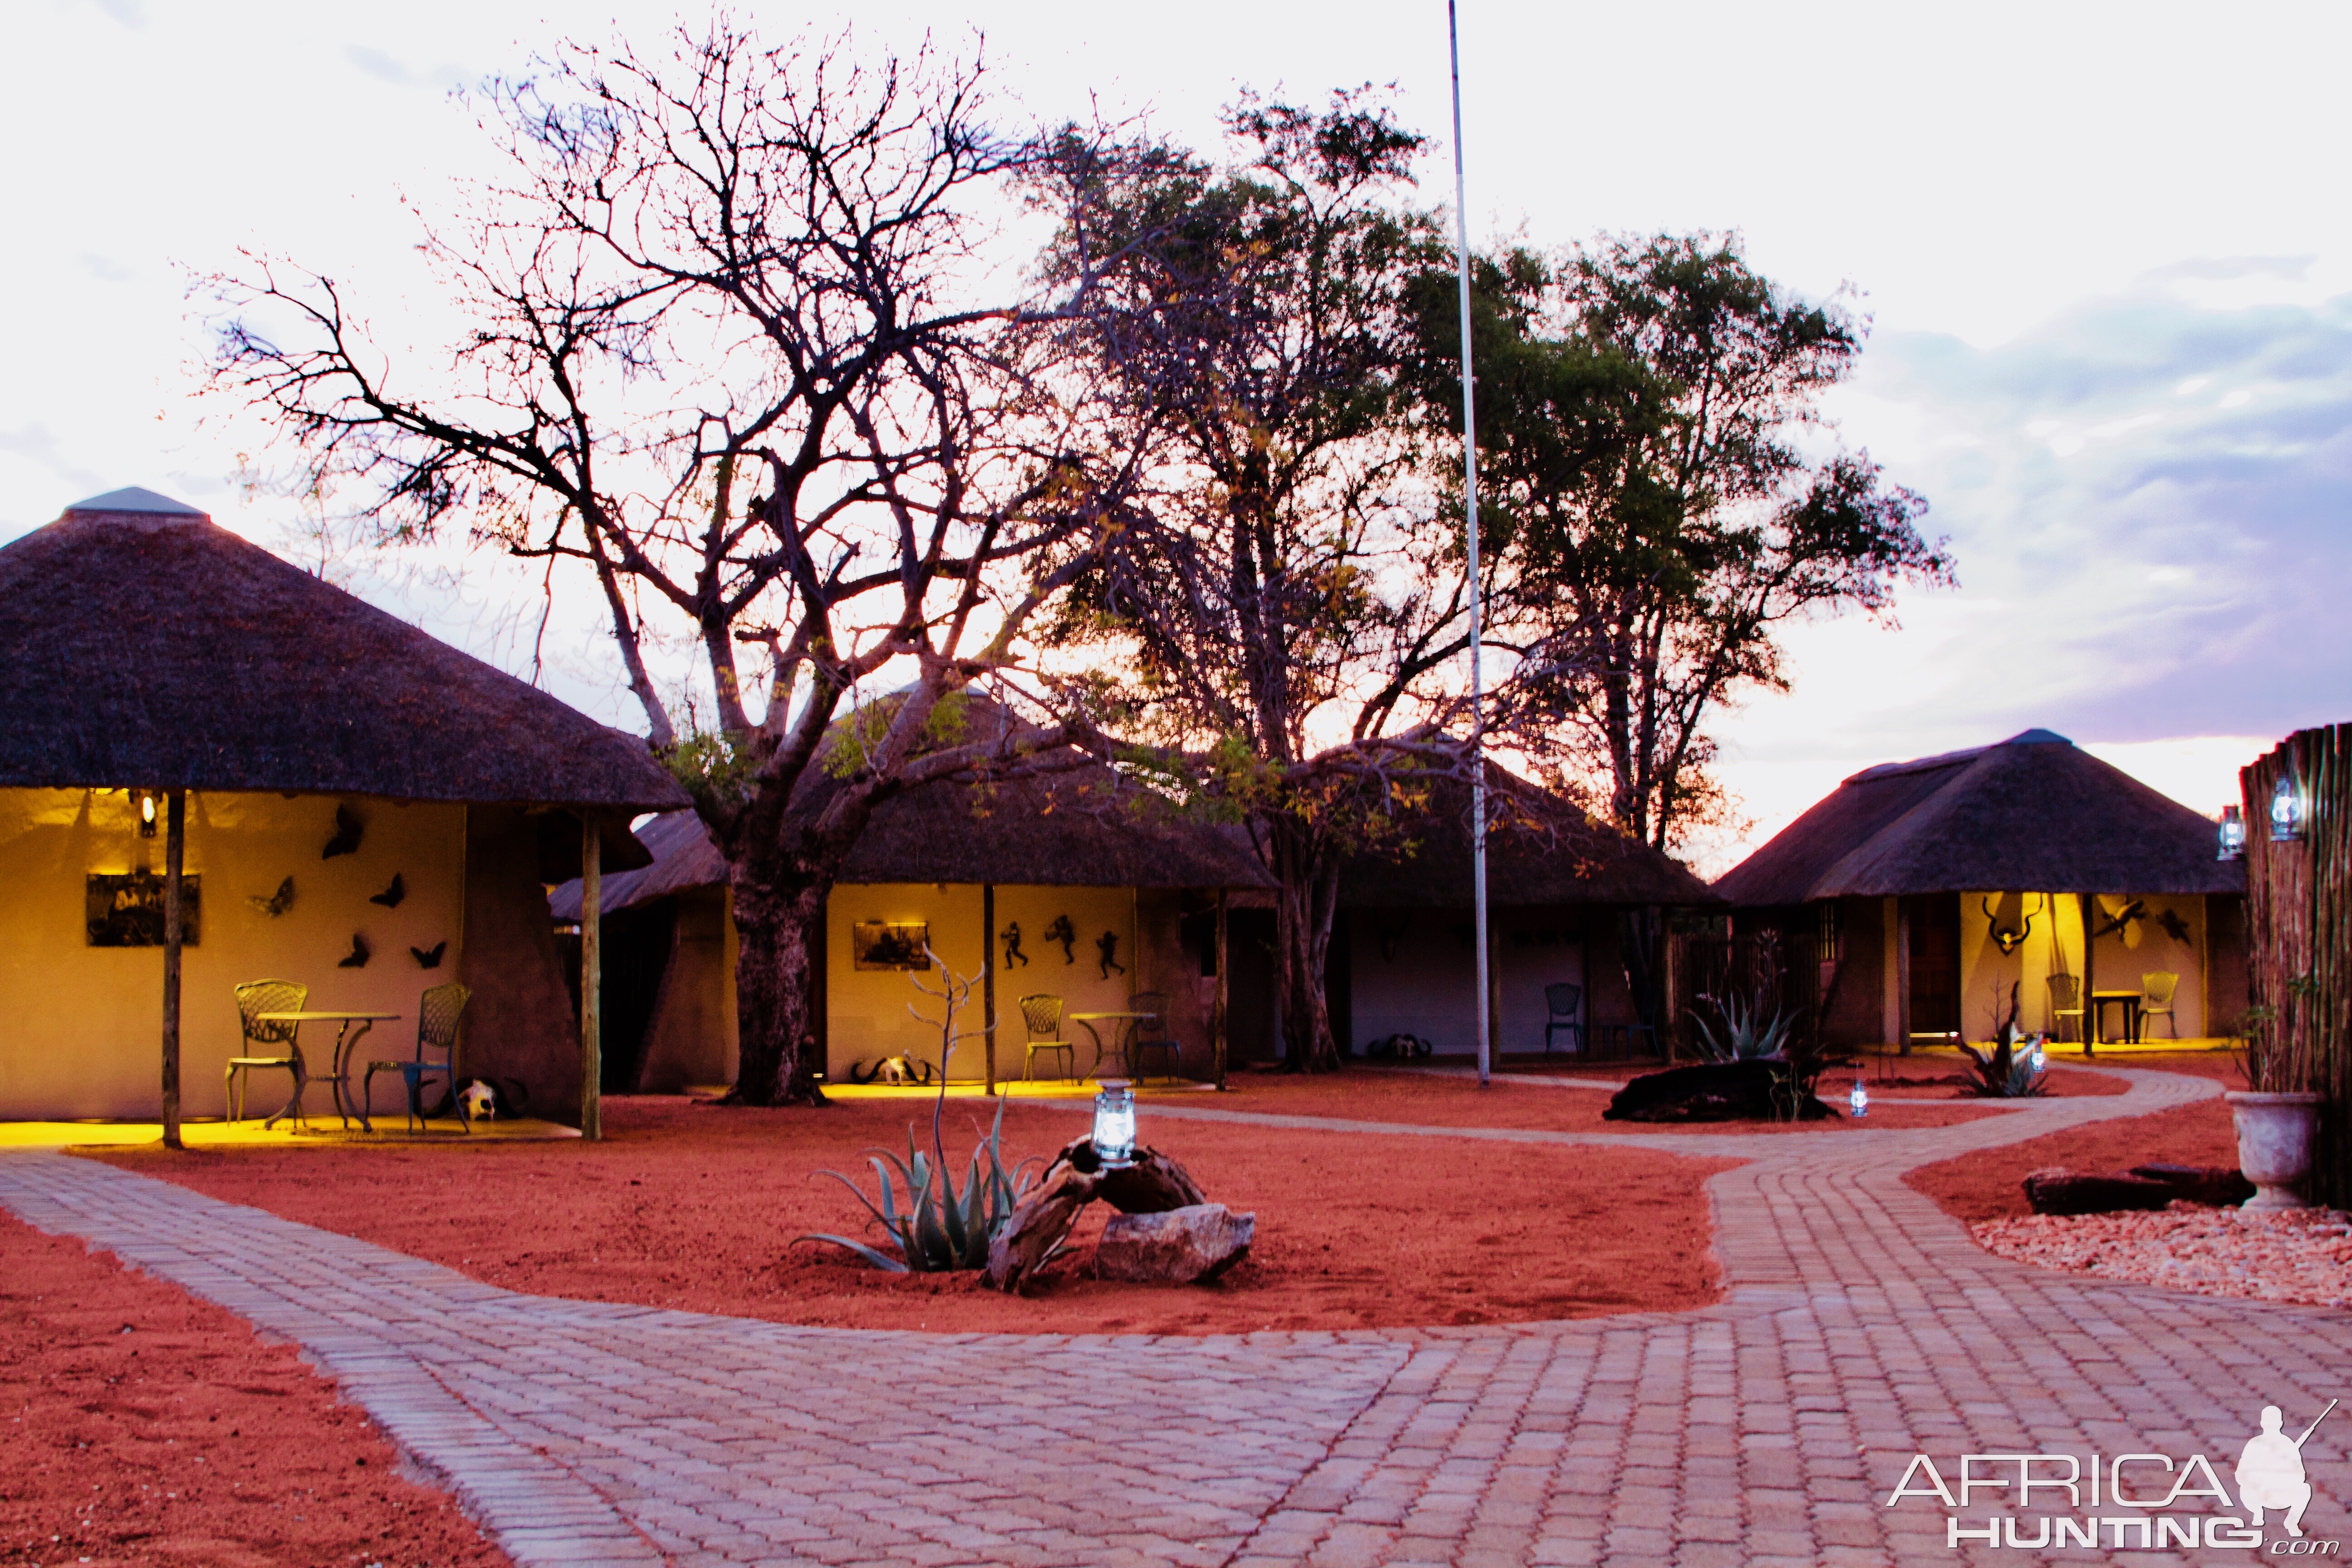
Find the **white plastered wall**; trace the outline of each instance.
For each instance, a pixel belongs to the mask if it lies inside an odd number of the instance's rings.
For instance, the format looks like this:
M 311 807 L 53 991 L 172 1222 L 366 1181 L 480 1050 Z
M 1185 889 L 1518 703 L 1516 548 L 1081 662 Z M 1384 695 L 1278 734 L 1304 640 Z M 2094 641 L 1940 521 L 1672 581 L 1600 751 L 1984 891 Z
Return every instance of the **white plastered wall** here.
M 1351 1031 L 1359 1051 L 1396 1033 L 1410 1033 L 1447 1055 L 1468 1055 L 1475 1052 L 1476 984 L 1471 914 L 1467 911 L 1418 909 L 1350 910 Z M 1549 1015 L 1546 986 L 1565 982 L 1588 988 L 1576 1015 L 1580 1023 L 1592 1018 L 1587 975 L 1587 941 L 1578 910 L 1530 909 L 1496 910 L 1491 917 L 1497 944 L 1501 1050 L 1510 1053 L 1542 1053 Z M 1573 1037 L 1557 1036 L 1558 1050 L 1572 1049 Z
M 309 984 L 310 1008 L 399 1012 L 402 1021 L 378 1025 L 357 1054 L 361 1060 L 410 1055 L 421 991 L 461 973 L 465 808 L 349 798 L 365 826 L 357 853 L 320 859 L 334 827 L 335 797 L 200 793 L 189 795 L 184 870 L 202 879 L 199 942 L 184 950 L 181 1041 L 184 1115 L 211 1117 L 224 1112 L 223 1067 L 242 1045 L 232 987 L 247 980 L 278 977 Z M 137 837 L 132 797 L 123 792 L 0 790 L 0 1120 L 154 1119 L 160 1115 L 162 948 L 99 948 L 87 944 L 87 876 L 163 868 L 164 838 Z M 248 1108 L 269 1112 L 284 1102 L 289 1076 L 275 1070 L 254 1072 Z M 334 1039 L 331 1027 L 308 1026 L 301 1040 L 315 1070 L 325 1072 Z M 271 895 L 289 874 L 296 883 L 292 906 L 276 917 L 250 907 L 248 897 Z M 406 895 L 396 910 L 369 902 L 398 872 Z M 439 968 L 425 972 L 408 951 L 447 942 Z M 340 968 L 358 931 L 373 953 L 365 968 Z M 311 1114 L 332 1107 L 323 1084 L 305 1099 Z
M 2083 927 L 2078 896 L 1974 892 L 1961 895 L 1962 1027 L 1970 1041 L 1989 1041 L 2017 985 L 2021 1028 L 2054 1032 L 2046 977 L 2054 973 L 2083 974 Z M 2173 1020 L 2180 1038 L 2197 1038 L 2206 1033 L 2203 963 L 2205 910 L 2202 896 L 2116 895 L 2106 901 L 2120 906 L 2137 899 L 2145 906 L 2145 917 L 2135 922 L 2138 942 L 2131 946 L 2120 931 L 2098 938 L 2092 978 L 2097 991 L 2137 991 L 2148 973 L 2168 972 L 2178 975 Z M 2036 911 L 2026 938 L 2005 956 L 1992 937 L 1989 904 L 2005 927 L 2016 929 L 2027 910 Z M 2120 1038 L 2124 1016 L 2120 1007 L 2108 1007 L 2105 1037 Z M 2158 1017 L 2146 1034 L 2151 1039 L 2168 1038 L 2175 1032 Z M 2164 929 L 2168 912 L 2187 931 L 2185 941 Z
M 972 884 L 865 884 L 836 887 L 827 905 L 827 1075 L 846 1082 L 855 1065 L 869 1071 L 880 1058 L 908 1054 L 936 1064 L 940 1050 L 940 1002 L 919 994 L 907 971 L 858 971 L 853 963 L 853 928 L 861 921 L 924 921 L 940 961 L 974 983 L 971 1000 L 957 1024 L 958 1032 L 971 1031 L 950 1057 L 950 1077 L 975 1079 L 982 1076 L 982 889 Z M 1019 1078 L 1024 1064 L 1026 1037 L 1017 1003 L 1022 995 L 1046 992 L 1063 997 L 1065 1013 L 1124 1010 L 1133 992 L 1153 989 L 1170 992 L 1174 974 L 1153 975 L 1137 951 L 1134 892 L 1129 889 L 999 886 L 994 892 L 993 956 L 998 966 L 996 1070 L 999 1078 Z M 1082 1024 L 1064 1025 L 1080 1073 L 1095 1063 L 1093 1039 Z M 1006 966 L 1003 932 L 1016 922 L 1028 963 Z M 1045 940 L 1045 929 L 1066 914 L 1076 935 L 1066 958 L 1062 944 Z M 1117 937 L 1116 960 L 1125 970 L 1104 974 L 1097 941 L 1107 931 Z M 920 1005 L 926 1023 L 908 1014 L 908 1003 Z M 920 978 L 936 989 L 941 978 L 936 973 Z M 1097 1025 L 1108 1045 L 1113 1025 Z

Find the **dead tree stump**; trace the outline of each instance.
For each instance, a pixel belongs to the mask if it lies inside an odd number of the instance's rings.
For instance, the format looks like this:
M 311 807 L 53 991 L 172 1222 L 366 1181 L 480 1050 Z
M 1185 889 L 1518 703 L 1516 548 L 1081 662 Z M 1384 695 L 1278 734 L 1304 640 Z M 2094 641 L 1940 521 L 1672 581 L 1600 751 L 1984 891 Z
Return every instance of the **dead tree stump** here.
M 990 1247 L 986 1282 L 1001 1290 L 1017 1292 L 1061 1247 L 1085 1205 L 1099 1197 L 1126 1215 L 1152 1214 L 1206 1205 L 1206 1195 L 1180 1163 L 1154 1150 L 1139 1149 L 1131 1166 L 1106 1171 L 1101 1166 L 1089 1137 L 1079 1137 L 1056 1152 L 1039 1184 L 1016 1207 Z

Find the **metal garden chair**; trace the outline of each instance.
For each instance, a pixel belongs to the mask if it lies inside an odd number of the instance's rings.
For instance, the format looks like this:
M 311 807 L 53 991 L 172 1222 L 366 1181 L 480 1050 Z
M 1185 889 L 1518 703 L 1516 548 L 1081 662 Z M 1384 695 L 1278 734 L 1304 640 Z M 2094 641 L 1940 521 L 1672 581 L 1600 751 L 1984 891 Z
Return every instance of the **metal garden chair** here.
M 1031 1078 L 1035 1058 L 1041 1052 L 1061 1052 L 1066 1068 L 1060 1076 L 1065 1080 L 1075 1075 L 1075 1045 L 1061 1038 L 1060 1030 L 1064 1003 L 1060 996 L 1048 994 L 1034 994 L 1019 999 L 1027 1036 L 1024 1074 L 1024 1082 Z
M 230 1121 L 243 1121 L 251 1068 L 283 1068 L 291 1074 L 294 1091 L 289 1104 L 296 1109 L 298 1123 L 302 1120 L 298 1108 L 309 1078 L 306 1062 L 298 1046 L 298 1022 L 261 1020 L 260 1014 L 304 1011 L 308 994 L 306 984 L 280 980 L 261 980 L 237 984 L 233 990 L 239 1014 L 245 1053 L 229 1058 L 225 1070 L 225 1107 Z M 284 1055 L 263 1055 L 263 1047 L 282 1047 Z
M 1555 1034 L 1563 1031 L 1570 1034 L 1573 1050 L 1580 1055 L 1585 1053 L 1585 1029 L 1577 1017 L 1582 996 L 1580 984 L 1562 983 L 1545 985 L 1545 993 L 1549 1014 L 1545 1032 L 1545 1055 L 1551 1054 Z
M 2084 1028 L 2084 1009 L 2080 980 L 2070 974 L 2053 974 L 2047 977 L 2050 1003 L 2051 1035 L 2053 1040 L 2063 1040 L 2064 1020 L 2074 1019 L 2076 1041 L 2088 1039 Z
M 1148 1064 L 1151 1053 L 1160 1053 L 1166 1060 L 1168 1080 L 1174 1081 L 1181 1074 L 1181 1043 L 1168 1036 L 1165 995 L 1158 993 L 1138 993 L 1130 999 L 1129 1009 L 1143 1016 L 1135 1020 L 1129 1056 L 1139 1080 L 1149 1079 Z
M 2158 1016 L 2166 1016 L 2174 1039 L 2179 1038 L 2174 1004 L 2179 975 L 2167 971 L 2143 973 L 2143 994 L 2137 1009 L 2138 1038 L 2145 1039 L 2148 1019 Z
M 422 1131 L 426 1123 L 420 1104 L 421 1084 L 436 1074 L 447 1079 L 452 1102 L 463 1131 L 470 1134 L 470 1122 L 463 1098 L 457 1094 L 455 1076 L 459 1022 L 471 995 L 468 987 L 454 982 L 426 989 L 421 999 L 415 1052 L 410 1060 L 372 1060 L 362 1079 L 362 1109 L 372 1106 L 372 1079 L 379 1070 L 394 1070 L 402 1076 L 406 1095 L 407 1126 Z

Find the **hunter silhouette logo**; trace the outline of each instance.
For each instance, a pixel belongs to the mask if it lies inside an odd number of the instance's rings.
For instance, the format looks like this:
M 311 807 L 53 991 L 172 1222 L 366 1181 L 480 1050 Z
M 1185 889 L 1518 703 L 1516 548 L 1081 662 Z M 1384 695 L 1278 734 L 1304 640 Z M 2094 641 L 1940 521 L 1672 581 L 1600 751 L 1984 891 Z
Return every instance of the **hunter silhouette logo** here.
M 2242 1506 L 2248 1510 L 2250 1527 L 2261 1528 L 2265 1510 L 2285 1510 L 2284 1526 L 2291 1537 L 2302 1538 L 2301 1519 L 2314 1494 L 2305 1471 L 2301 1448 L 2338 1402 L 2334 1399 L 2299 1436 L 2290 1439 L 2283 1432 L 2283 1413 L 2277 1405 L 2264 1406 L 2260 1416 L 2261 1431 L 2246 1444 L 2233 1472 Z
M 2315 1495 L 2304 1461 L 2303 1447 L 2339 1402 L 2333 1399 L 2298 1436 L 2289 1436 L 2280 1406 L 2265 1405 L 2231 1472 L 2237 1498 L 2201 1452 L 2180 1460 L 2153 1451 L 2088 1457 L 2050 1452 L 1964 1453 L 1949 1480 L 1927 1454 L 1915 1454 L 1884 1506 L 1892 1508 L 1907 1499 L 1934 1499 L 1947 1509 L 1947 1545 L 2042 1551 L 2073 1547 L 2112 1550 L 2263 1549 L 2265 1515 L 2275 1514 L 2285 1535 L 2267 1543 L 2270 1556 L 2336 1556 L 2339 1542 L 2305 1540 L 2302 1520 Z M 2007 1508 L 2002 1511 L 1967 1517 L 1985 1505 L 1987 1492 Z

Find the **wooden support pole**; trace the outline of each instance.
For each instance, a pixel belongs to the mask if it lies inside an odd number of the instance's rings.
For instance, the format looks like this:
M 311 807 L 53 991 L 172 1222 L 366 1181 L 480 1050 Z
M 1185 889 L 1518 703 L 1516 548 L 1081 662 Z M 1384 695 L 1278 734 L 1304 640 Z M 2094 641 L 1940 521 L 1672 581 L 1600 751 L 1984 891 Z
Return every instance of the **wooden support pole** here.
M 183 879 L 184 858 L 185 791 L 174 789 L 168 794 L 164 886 L 164 935 L 161 1083 L 164 1145 L 173 1150 L 184 1148 L 181 1123 L 181 1048 L 180 1031 L 184 929 Z
M 582 1136 L 590 1141 L 601 1139 L 601 835 L 593 812 L 583 809 L 580 1016 L 582 1086 L 580 1113 Z
M 996 1092 L 995 1058 L 997 1042 L 996 965 L 994 954 L 994 889 L 992 884 L 982 884 L 983 1026 L 984 1082 L 986 1094 L 992 1098 Z
M 1229 955 L 1228 951 L 1228 890 L 1222 887 L 1217 889 L 1214 927 L 1216 984 L 1213 1033 L 1215 1087 L 1220 1092 L 1227 1089 L 1228 1053 Z
M 1898 895 L 1895 900 L 1896 1028 L 1898 1055 L 1908 1056 L 1912 1048 L 1912 1015 L 1909 913 L 1905 900 Z
M 2086 892 L 2079 895 L 2084 948 L 2081 995 L 2084 1013 L 2082 1034 L 2085 1058 L 2095 1058 L 2099 1023 L 2099 1012 L 2095 991 L 2095 936 L 2097 912 L 2095 894 Z

